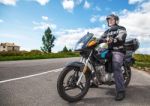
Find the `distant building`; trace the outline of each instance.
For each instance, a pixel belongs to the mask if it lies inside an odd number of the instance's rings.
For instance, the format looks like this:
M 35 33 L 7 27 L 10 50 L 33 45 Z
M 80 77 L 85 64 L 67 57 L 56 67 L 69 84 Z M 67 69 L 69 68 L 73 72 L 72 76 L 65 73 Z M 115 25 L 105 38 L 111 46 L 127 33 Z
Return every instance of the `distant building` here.
M 19 51 L 20 50 L 20 46 L 16 45 L 13 43 L 0 43 L 0 51 Z

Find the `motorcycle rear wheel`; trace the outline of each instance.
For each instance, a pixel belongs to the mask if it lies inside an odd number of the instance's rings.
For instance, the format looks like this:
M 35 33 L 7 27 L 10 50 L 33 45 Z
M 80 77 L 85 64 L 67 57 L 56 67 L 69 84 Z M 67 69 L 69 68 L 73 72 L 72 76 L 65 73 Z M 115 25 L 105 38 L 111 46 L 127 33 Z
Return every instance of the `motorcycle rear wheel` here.
M 124 70 L 123 74 L 125 87 L 129 87 L 128 86 L 130 82 L 132 73 L 131 72 L 131 68 L 129 67 L 125 67 L 124 65 Z

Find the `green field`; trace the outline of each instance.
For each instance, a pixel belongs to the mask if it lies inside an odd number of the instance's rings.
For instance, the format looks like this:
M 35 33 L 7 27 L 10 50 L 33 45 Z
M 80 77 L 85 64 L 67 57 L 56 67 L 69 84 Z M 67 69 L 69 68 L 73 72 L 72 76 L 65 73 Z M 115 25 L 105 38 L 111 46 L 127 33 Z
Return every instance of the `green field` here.
M 77 57 L 81 56 L 78 54 L 80 53 L 68 52 L 52 53 L 44 53 L 38 50 L 33 50 L 29 52 L 24 51 L 20 52 L 0 52 L 0 61 L 5 61 L 20 60 L 26 60 L 41 59 L 57 58 Z M 136 60 L 134 65 L 132 66 L 141 70 L 145 70 L 150 72 L 150 55 L 139 54 L 135 54 L 134 56 L 135 60 Z
M 2 53 L 1 51 L 0 56 L 0 61 L 4 61 L 19 60 L 26 60 L 41 59 L 55 58 L 59 58 L 74 57 L 78 57 L 79 55 L 78 53 L 68 52 L 64 53 L 66 52 L 56 53 L 44 53 L 37 51 L 33 51 L 29 52 L 4 52 Z
M 137 68 L 141 70 L 148 71 L 150 72 L 150 55 L 139 54 L 135 54 L 134 57 L 136 60 L 134 65 L 132 66 L 136 68 Z

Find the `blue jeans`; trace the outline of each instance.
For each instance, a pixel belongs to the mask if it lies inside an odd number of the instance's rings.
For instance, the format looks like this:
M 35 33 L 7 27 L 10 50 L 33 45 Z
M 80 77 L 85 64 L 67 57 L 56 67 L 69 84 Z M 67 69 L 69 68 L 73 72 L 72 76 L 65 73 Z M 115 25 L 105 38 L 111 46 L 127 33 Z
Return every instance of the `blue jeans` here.
M 120 52 L 112 52 L 112 68 L 114 73 L 114 77 L 115 81 L 116 89 L 117 92 L 124 91 L 125 91 L 124 79 L 121 67 L 122 67 L 123 64 L 124 54 Z

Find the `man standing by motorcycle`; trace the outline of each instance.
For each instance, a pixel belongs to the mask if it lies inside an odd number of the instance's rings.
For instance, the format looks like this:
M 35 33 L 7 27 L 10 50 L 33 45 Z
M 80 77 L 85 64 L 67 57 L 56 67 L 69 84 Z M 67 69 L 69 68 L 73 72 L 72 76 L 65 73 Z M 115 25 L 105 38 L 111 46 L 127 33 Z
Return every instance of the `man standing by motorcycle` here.
M 114 73 L 114 76 L 116 88 L 116 95 L 115 100 L 120 101 L 118 100 L 123 100 L 125 97 L 125 88 L 123 75 L 121 67 L 122 66 L 125 53 L 123 46 L 124 45 L 127 34 L 126 33 L 126 29 L 123 27 L 118 25 L 119 21 L 119 17 L 116 15 L 112 14 L 108 16 L 107 16 L 106 20 L 108 24 L 108 25 L 110 28 L 104 32 L 104 33 L 101 37 L 98 42 L 100 43 L 105 42 L 109 43 L 108 44 L 108 48 L 112 50 L 112 69 Z

